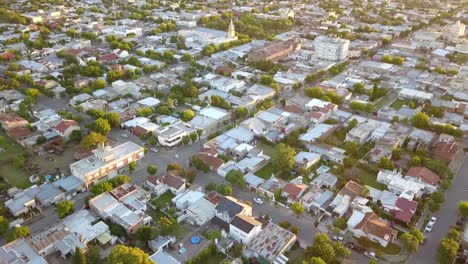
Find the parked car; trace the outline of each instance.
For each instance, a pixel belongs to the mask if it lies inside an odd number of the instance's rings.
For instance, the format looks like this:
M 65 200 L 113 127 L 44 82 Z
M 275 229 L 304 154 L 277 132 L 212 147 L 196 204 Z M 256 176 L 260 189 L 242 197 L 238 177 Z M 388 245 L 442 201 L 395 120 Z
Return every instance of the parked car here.
M 434 226 L 437 221 L 437 218 L 435 217 L 431 217 L 431 218 L 426 226 L 424 230 L 426 232 L 431 232 Z
M 369 258 L 376 259 L 376 255 L 375 252 L 370 251 L 367 251 L 363 254 L 365 255 L 369 257 Z
M 155 153 L 159 152 L 158 151 L 156 148 L 152 148 L 149 150 Z
M 128 135 L 126 134 L 122 134 L 121 137 L 124 138 L 128 138 Z
M 333 236 L 333 240 L 342 242 L 343 240 L 344 242 L 344 238 L 341 236 Z
M 257 197 L 253 199 L 255 203 L 256 202 L 258 204 L 263 204 L 264 202 L 261 198 Z

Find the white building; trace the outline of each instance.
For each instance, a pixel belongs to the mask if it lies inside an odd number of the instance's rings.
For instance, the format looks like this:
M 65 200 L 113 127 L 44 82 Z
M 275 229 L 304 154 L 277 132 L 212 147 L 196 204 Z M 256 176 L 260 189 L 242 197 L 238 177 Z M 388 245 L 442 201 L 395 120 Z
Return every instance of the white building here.
M 235 35 L 235 31 L 234 26 L 232 20 L 229 27 L 228 32 L 201 27 L 191 28 L 178 31 L 180 36 L 185 38 L 185 45 L 188 47 L 193 48 L 210 44 L 218 45 L 229 42 L 237 40 L 237 36 Z
M 232 238 L 241 243 L 248 245 L 252 240 L 255 237 L 261 232 L 262 223 L 258 221 L 254 218 L 250 216 L 240 214 L 235 216 L 230 223 L 229 233 Z
M 315 47 L 315 55 L 317 59 L 322 60 L 328 61 L 337 62 L 341 61 L 347 58 L 348 54 L 349 46 L 349 40 L 337 38 L 333 38 L 324 36 L 320 36 L 314 39 Z
M 93 151 L 94 155 L 70 164 L 70 169 L 72 174 L 83 181 L 84 181 L 86 186 L 104 178 L 109 179 L 114 177 L 123 172 L 127 169 L 129 163 L 131 162 L 140 160 L 144 155 L 144 148 L 133 142 L 128 141 L 115 147 L 105 146 L 103 144 L 97 149 Z
M 463 36 L 465 32 L 465 24 L 464 24 L 459 21 L 456 22 L 456 23 L 452 25 L 448 25 L 445 27 L 443 32 L 442 35 L 444 38 L 452 41 L 457 39 L 458 38 Z

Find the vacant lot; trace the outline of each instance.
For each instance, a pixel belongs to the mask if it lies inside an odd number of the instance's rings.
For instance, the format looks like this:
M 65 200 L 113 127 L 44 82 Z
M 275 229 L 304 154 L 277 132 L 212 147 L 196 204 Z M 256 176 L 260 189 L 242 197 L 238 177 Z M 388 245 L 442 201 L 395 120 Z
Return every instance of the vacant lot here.
M 150 202 L 154 205 L 156 209 L 158 209 L 162 208 L 168 204 L 170 204 L 172 199 L 173 197 L 174 199 L 174 195 L 172 192 L 168 191 L 161 195 L 157 198 Z
M 30 175 L 26 172 L 24 168 L 18 168 L 14 166 L 13 159 L 17 156 L 24 154 L 25 152 L 24 148 L 14 142 L 9 138 L 1 130 L 0 134 L 1 140 L 1 147 L 3 148 L 3 152 L 0 155 L 0 177 L 4 178 L 7 182 L 18 188 L 25 188 L 31 185 L 29 178 Z
M 272 178 L 271 177 L 273 173 L 273 167 L 271 163 L 271 162 L 269 163 L 261 169 L 255 173 L 255 175 L 266 180 L 270 178 Z
M 405 105 L 407 105 L 407 102 L 405 100 L 397 99 L 389 106 L 392 108 L 396 110 L 398 110 L 404 106 Z

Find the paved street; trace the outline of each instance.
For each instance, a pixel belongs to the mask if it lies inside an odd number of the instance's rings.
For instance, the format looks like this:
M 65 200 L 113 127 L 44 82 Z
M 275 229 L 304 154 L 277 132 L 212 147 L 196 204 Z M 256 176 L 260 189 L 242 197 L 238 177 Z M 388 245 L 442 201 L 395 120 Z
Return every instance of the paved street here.
M 450 189 L 445 194 L 446 199 L 439 211 L 434 214 L 438 220 L 431 233 L 425 233 L 427 240 L 426 244 L 421 246 L 417 254 L 413 255 L 413 256 L 408 263 L 423 264 L 437 263 L 436 260 L 436 254 L 441 239 L 445 237 L 451 225 L 454 225 L 459 217 L 458 212 L 458 205 L 460 200 L 468 198 L 468 193 L 466 190 L 466 186 L 468 186 L 468 160 L 465 154 L 462 155 L 465 155 L 463 164 L 458 171 L 458 173 L 453 182 Z

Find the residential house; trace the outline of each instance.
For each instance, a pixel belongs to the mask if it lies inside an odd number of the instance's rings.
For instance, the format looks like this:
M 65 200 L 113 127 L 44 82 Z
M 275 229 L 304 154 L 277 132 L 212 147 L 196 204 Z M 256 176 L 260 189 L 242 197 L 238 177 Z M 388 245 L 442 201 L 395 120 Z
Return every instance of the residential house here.
M 201 199 L 206 195 L 198 189 L 194 190 L 188 189 L 183 192 L 179 194 L 172 199 L 172 203 L 174 203 L 175 204 L 177 209 L 180 210 L 184 210 L 196 203 L 196 202 Z
M 10 112 L 6 113 L 0 114 L 0 124 L 4 130 L 8 131 L 9 130 L 13 128 L 19 127 L 26 126 L 29 122 L 25 119 L 12 112 Z
M 394 217 L 399 220 L 406 224 L 410 223 L 413 217 L 416 212 L 418 206 L 418 202 L 406 199 L 406 198 L 399 197 L 396 201 L 395 205 L 395 209 L 391 212 Z
M 438 159 L 442 160 L 446 162 L 450 162 L 453 160 L 457 153 L 459 149 L 460 143 L 461 142 L 454 137 L 446 134 L 440 134 L 437 139 L 433 142 L 429 148 L 429 153 L 434 157 Z
M 244 176 L 244 178 L 248 188 L 251 192 L 257 192 L 258 189 L 260 185 L 262 185 L 265 181 L 265 180 L 251 173 L 249 173 Z
M 379 243 L 382 247 L 386 247 L 395 239 L 397 235 L 397 231 L 390 227 L 390 223 L 382 219 L 377 215 L 369 208 L 370 211 L 362 211 L 354 209 L 352 215 L 348 221 L 348 230 L 352 233 L 354 237 L 358 238 L 365 237 L 372 241 Z
M 330 173 L 321 173 L 309 184 L 314 187 L 320 188 L 320 189 L 324 187 L 329 189 L 333 189 L 336 185 L 338 181 L 338 178 L 334 175 Z
M 275 199 L 275 193 L 278 189 L 282 190 L 283 188 L 287 183 L 280 179 L 275 178 L 274 175 L 269 179 L 267 180 L 259 186 L 258 190 L 263 196 L 267 196 L 268 197 L 272 200 L 274 201 Z
M 145 184 L 151 191 L 157 195 L 161 195 L 167 191 L 171 191 L 175 196 L 185 191 L 185 179 L 183 179 L 178 171 L 174 170 L 164 175 L 158 177 L 152 176 L 148 176 L 145 182 Z
M 316 153 L 302 151 L 298 153 L 297 153 L 295 157 L 294 158 L 298 168 L 302 168 L 307 169 L 309 168 L 320 161 L 321 157 L 321 155 Z
M 391 192 L 401 197 L 404 197 L 410 200 L 412 200 L 419 197 L 425 192 L 431 193 L 437 189 L 432 186 L 426 184 L 414 178 L 409 177 L 405 178 L 403 176 L 400 172 L 385 170 L 380 170 L 377 176 L 377 182 L 387 185 L 387 189 Z
M 230 228 L 229 229 L 229 235 L 234 239 L 242 244 L 249 245 L 252 240 L 261 232 L 262 223 L 258 221 L 254 218 L 250 216 L 242 214 L 237 214 L 232 220 L 229 224 Z
M 348 210 L 351 204 L 355 198 L 359 197 L 364 190 L 364 187 L 353 181 L 348 181 L 344 187 L 338 192 L 333 201 L 332 201 L 327 209 L 327 212 L 334 215 L 338 217 L 342 217 Z
M 369 119 L 368 118 L 367 122 L 361 123 L 349 131 L 346 135 L 346 141 L 355 141 L 361 144 L 364 144 L 368 139 L 373 131 L 381 125 L 380 122 Z
M 335 162 L 343 165 L 343 161 L 346 156 L 345 153 L 347 152 L 343 149 L 339 148 L 323 143 L 319 142 L 315 142 L 313 143 L 309 143 L 306 145 L 309 150 L 309 151 L 322 155 L 322 157 L 326 160 Z
M 54 128 L 60 135 L 63 138 L 67 141 L 70 139 L 70 135 L 71 135 L 73 131 L 79 131 L 82 129 L 81 128 L 78 122 L 74 120 L 62 119 Z
M 333 197 L 334 193 L 333 192 L 329 190 L 325 190 L 317 188 L 311 188 L 309 192 L 305 193 L 302 197 L 300 201 L 301 203 L 308 212 L 313 212 L 317 214 L 321 212 L 325 212 L 327 207 L 331 201 Z
M 291 232 L 269 221 L 259 234 L 253 238 L 250 244 L 246 250 L 244 250 L 244 256 L 247 258 L 256 258 L 257 260 L 264 259 L 270 263 L 286 263 L 290 260 L 283 254 L 291 249 L 292 245 L 296 242 L 297 236 Z
M 202 197 L 204 198 L 199 199 L 183 211 L 183 219 L 194 225 L 199 225 L 199 226 L 203 225 L 207 223 L 215 217 L 216 210 L 215 208 L 216 206 L 206 197 Z
M 288 183 L 283 187 L 281 194 L 282 196 L 287 198 L 287 203 L 290 204 L 296 202 L 298 202 L 302 196 L 306 191 L 308 188 L 308 186 L 304 184 L 300 184 Z
M 430 170 L 424 167 L 411 167 L 406 174 L 406 177 L 411 177 L 426 184 L 433 185 L 431 186 L 437 187 L 439 184 L 441 180 L 439 176 L 437 174 Z
M 9 264 L 10 263 L 39 264 L 47 264 L 48 262 L 34 250 L 28 242 L 24 239 L 20 238 L 13 241 L 4 245 L 4 246 L 0 247 L 0 257 L 1 263 Z
M 216 206 L 215 220 L 214 222 L 218 224 L 221 228 L 227 227 L 229 228 L 229 225 L 234 218 L 236 216 L 240 214 L 250 216 L 252 216 L 252 207 L 242 202 L 235 198 L 230 196 L 222 197 L 219 202 Z M 226 232 L 230 232 L 227 228 Z

